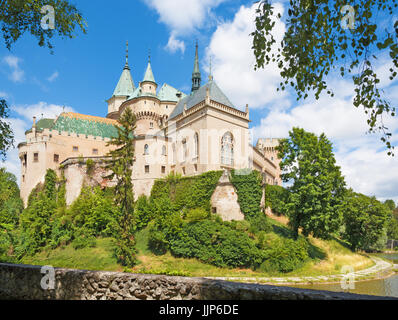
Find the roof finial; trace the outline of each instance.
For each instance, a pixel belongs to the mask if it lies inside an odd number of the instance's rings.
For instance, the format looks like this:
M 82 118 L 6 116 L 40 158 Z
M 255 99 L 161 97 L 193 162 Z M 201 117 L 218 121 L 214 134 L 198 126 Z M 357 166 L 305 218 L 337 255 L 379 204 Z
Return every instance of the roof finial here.
M 125 67 L 123 68 L 128 69 L 129 69 L 128 58 L 128 39 L 126 42 L 126 60 Z
M 198 47 L 198 41 L 196 41 L 195 59 L 194 62 L 194 69 L 192 75 L 192 88 L 191 92 L 193 92 L 199 89 L 200 87 L 201 80 L 201 76 L 199 66 Z
M 151 63 L 151 49 L 149 49 L 148 58 L 148 63 Z

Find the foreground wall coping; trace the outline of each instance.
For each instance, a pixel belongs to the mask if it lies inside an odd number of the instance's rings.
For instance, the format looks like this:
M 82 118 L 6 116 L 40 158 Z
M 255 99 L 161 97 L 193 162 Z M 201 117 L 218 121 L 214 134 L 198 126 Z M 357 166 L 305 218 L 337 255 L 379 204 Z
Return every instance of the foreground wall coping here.
M 37 300 L 51 299 L 64 300 L 365 300 L 394 299 L 396 298 L 316 290 L 267 285 L 233 282 L 194 277 L 186 277 L 102 271 L 79 270 L 59 268 L 54 268 L 55 276 L 54 289 L 46 290 L 42 289 L 41 284 L 46 274 L 41 273 L 41 266 L 6 264 L 0 263 L 0 299 Z

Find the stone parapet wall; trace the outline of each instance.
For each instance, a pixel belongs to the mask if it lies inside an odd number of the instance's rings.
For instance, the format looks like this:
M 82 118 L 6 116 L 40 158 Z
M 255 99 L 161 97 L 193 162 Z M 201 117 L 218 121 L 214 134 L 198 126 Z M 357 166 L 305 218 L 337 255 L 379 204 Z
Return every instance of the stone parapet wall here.
M 381 297 L 340 293 L 283 287 L 223 281 L 200 278 L 176 277 L 157 275 L 134 274 L 113 272 L 75 270 L 55 268 L 55 284 L 53 290 L 45 290 L 40 286 L 45 274 L 41 273 L 41 266 L 0 264 L 0 299 L 9 299 L 44 300 L 48 299 L 69 300 L 195 300 L 263 300 L 267 299 L 278 300 L 341 300 L 386 299 L 385 297 Z

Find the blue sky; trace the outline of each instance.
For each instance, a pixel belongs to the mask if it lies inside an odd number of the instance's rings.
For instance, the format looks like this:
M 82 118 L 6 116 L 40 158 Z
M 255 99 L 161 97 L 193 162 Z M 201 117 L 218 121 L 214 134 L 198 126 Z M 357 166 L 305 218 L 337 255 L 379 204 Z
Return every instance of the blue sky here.
M 54 56 L 48 49 L 38 47 L 36 40 L 27 34 L 15 43 L 11 51 L 7 50 L 4 45 L 0 45 L 0 96 L 5 97 L 12 108 L 10 120 L 16 135 L 17 144 L 24 140 L 24 130 L 30 128 L 33 116 L 55 116 L 64 110 L 106 117 L 107 109 L 106 99 L 110 98 L 120 76 L 125 60 L 125 41 L 129 40 L 129 63 L 136 86 L 143 77 L 150 49 L 153 73 L 160 87 L 165 82 L 187 93 L 190 91 L 195 44 L 198 39 L 202 76 L 202 81 L 206 81 L 209 69 L 209 58 L 212 57 L 212 68 L 215 80 L 237 108 L 244 110 L 245 104 L 249 103 L 254 139 L 265 137 L 285 137 L 292 126 L 299 126 L 318 134 L 324 132 L 333 141 L 336 158 L 349 185 L 357 191 L 383 199 L 388 198 L 398 199 L 398 157 L 388 157 L 377 135 L 366 135 L 366 119 L 362 111 L 352 107 L 353 84 L 336 76 L 330 76 L 329 83 L 337 95 L 334 99 L 324 96 L 318 101 L 311 99 L 297 103 L 293 92 L 278 93 L 276 89 L 280 80 L 279 71 L 275 65 L 269 65 L 264 70 L 254 71 L 254 57 L 251 51 L 249 33 L 253 30 L 254 8 L 252 1 L 227 0 L 115 0 L 111 2 L 103 0 L 93 1 L 79 1 L 77 6 L 87 21 L 88 31 L 87 35 L 80 34 L 74 39 L 54 39 Z M 398 101 L 397 85 L 388 81 L 388 59 L 381 57 L 378 66 L 382 79 L 382 85 L 393 104 Z M 11 150 L 4 165 L 19 177 L 19 162 L 16 150 Z M 395 133 L 394 140 L 398 139 L 398 123 L 396 119 L 386 119 L 390 127 Z M 277 39 L 281 37 L 285 27 L 283 23 L 278 21 L 274 32 Z M 285 10 L 285 3 L 276 3 L 276 8 L 283 14 Z

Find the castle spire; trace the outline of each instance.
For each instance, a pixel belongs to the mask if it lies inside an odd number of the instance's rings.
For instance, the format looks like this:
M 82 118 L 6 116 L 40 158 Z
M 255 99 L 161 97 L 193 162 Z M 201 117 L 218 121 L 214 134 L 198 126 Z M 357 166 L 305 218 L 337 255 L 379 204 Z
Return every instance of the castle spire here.
M 126 61 L 121 75 L 118 83 L 114 91 L 113 96 L 128 96 L 132 95 L 135 89 L 135 84 L 130 72 L 130 68 L 128 62 L 128 40 L 126 43 Z
M 191 92 L 193 92 L 199 89 L 200 88 L 201 80 L 201 75 L 199 67 L 198 48 L 198 43 L 196 40 L 196 48 L 194 65 L 194 69 L 192 75 L 192 88 Z
M 130 70 L 128 62 L 128 39 L 126 42 L 126 61 L 124 69 Z
M 156 83 L 152 70 L 151 65 L 151 57 L 150 52 L 149 50 L 148 61 L 148 65 L 145 73 L 144 78 L 142 82 L 151 82 Z

